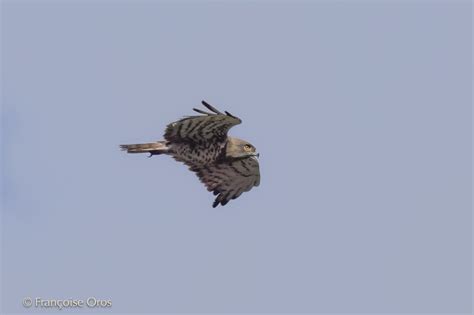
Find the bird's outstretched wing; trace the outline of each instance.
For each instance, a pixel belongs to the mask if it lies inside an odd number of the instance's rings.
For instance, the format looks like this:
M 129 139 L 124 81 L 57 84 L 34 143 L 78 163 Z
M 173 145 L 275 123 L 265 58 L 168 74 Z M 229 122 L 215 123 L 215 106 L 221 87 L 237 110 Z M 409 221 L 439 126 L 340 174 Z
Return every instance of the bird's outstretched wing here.
M 203 144 L 207 142 L 222 142 L 226 140 L 228 130 L 234 126 L 241 123 L 241 120 L 228 112 L 222 113 L 204 101 L 202 101 L 202 104 L 211 111 L 209 112 L 194 108 L 193 110 L 204 115 L 198 115 L 186 117 L 167 126 L 165 131 L 164 138 L 170 142 L 187 142 Z
M 225 206 L 231 199 L 235 199 L 238 197 L 244 192 L 251 190 L 254 186 L 258 186 L 260 182 L 259 164 L 256 157 L 247 157 L 249 158 L 239 159 L 231 161 L 223 161 L 222 163 L 218 163 L 201 167 L 190 167 L 192 171 L 196 172 L 199 178 L 206 186 L 208 190 L 213 192 L 217 197 L 213 204 L 213 208 L 220 204 Z

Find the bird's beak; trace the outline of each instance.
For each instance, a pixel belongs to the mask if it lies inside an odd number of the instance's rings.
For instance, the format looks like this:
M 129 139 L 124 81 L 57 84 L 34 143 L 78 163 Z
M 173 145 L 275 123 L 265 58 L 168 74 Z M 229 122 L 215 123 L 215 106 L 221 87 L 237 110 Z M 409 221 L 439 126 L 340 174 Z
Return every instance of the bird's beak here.
M 258 159 L 260 154 L 258 153 L 253 153 L 253 156 L 257 157 Z

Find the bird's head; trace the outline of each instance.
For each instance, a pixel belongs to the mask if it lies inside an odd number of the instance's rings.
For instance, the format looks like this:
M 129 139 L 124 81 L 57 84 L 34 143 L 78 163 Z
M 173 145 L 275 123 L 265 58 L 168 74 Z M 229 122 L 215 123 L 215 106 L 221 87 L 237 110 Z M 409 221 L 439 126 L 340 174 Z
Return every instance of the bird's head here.
M 256 149 L 253 145 L 246 141 L 236 138 L 228 137 L 228 140 L 226 150 L 226 156 L 228 157 L 235 158 L 258 157 L 259 157 L 259 153 L 257 153 Z

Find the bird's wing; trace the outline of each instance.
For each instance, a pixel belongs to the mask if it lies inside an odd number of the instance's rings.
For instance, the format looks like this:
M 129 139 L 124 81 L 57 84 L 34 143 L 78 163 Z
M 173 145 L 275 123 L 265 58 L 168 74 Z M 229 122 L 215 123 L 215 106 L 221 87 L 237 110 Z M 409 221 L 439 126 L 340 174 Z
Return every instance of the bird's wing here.
M 227 137 L 227 133 L 230 128 L 241 123 L 241 120 L 228 112 L 222 113 L 204 101 L 201 101 L 203 105 L 211 111 L 209 112 L 194 108 L 193 110 L 204 115 L 189 116 L 168 125 L 165 131 L 164 138 L 170 142 L 188 142 L 195 143 L 218 142 L 225 141 Z
M 256 157 L 250 157 L 242 159 L 234 160 L 230 162 L 226 161 L 201 167 L 190 167 L 192 171 L 196 172 L 199 178 L 206 186 L 208 190 L 213 192 L 217 197 L 213 204 L 213 208 L 220 204 L 223 205 L 227 204 L 231 199 L 235 199 L 241 195 L 244 192 L 251 190 L 254 186 L 258 186 L 260 182 L 260 177 L 259 164 Z

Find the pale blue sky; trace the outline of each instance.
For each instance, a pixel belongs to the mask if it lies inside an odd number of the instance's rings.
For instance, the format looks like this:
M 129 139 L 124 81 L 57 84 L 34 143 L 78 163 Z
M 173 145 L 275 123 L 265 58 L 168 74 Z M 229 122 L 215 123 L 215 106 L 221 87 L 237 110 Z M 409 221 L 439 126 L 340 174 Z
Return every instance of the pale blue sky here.
M 2 127 L 3 189 L 2 200 L 2 312 L 39 312 L 21 307 L 23 297 L 84 299 L 91 296 L 113 300 L 112 312 L 361 312 L 470 312 L 472 291 L 471 148 L 471 3 L 467 1 L 237 1 L 225 2 L 92 1 L 2 1 Z M 166 124 L 190 113 L 203 99 L 242 118 L 243 123 L 231 130 L 231 135 L 251 141 L 261 153 L 261 186 L 222 207 L 211 208 L 213 197 L 185 167 L 168 158 L 127 155 L 117 149 L 119 144 L 161 139 Z

